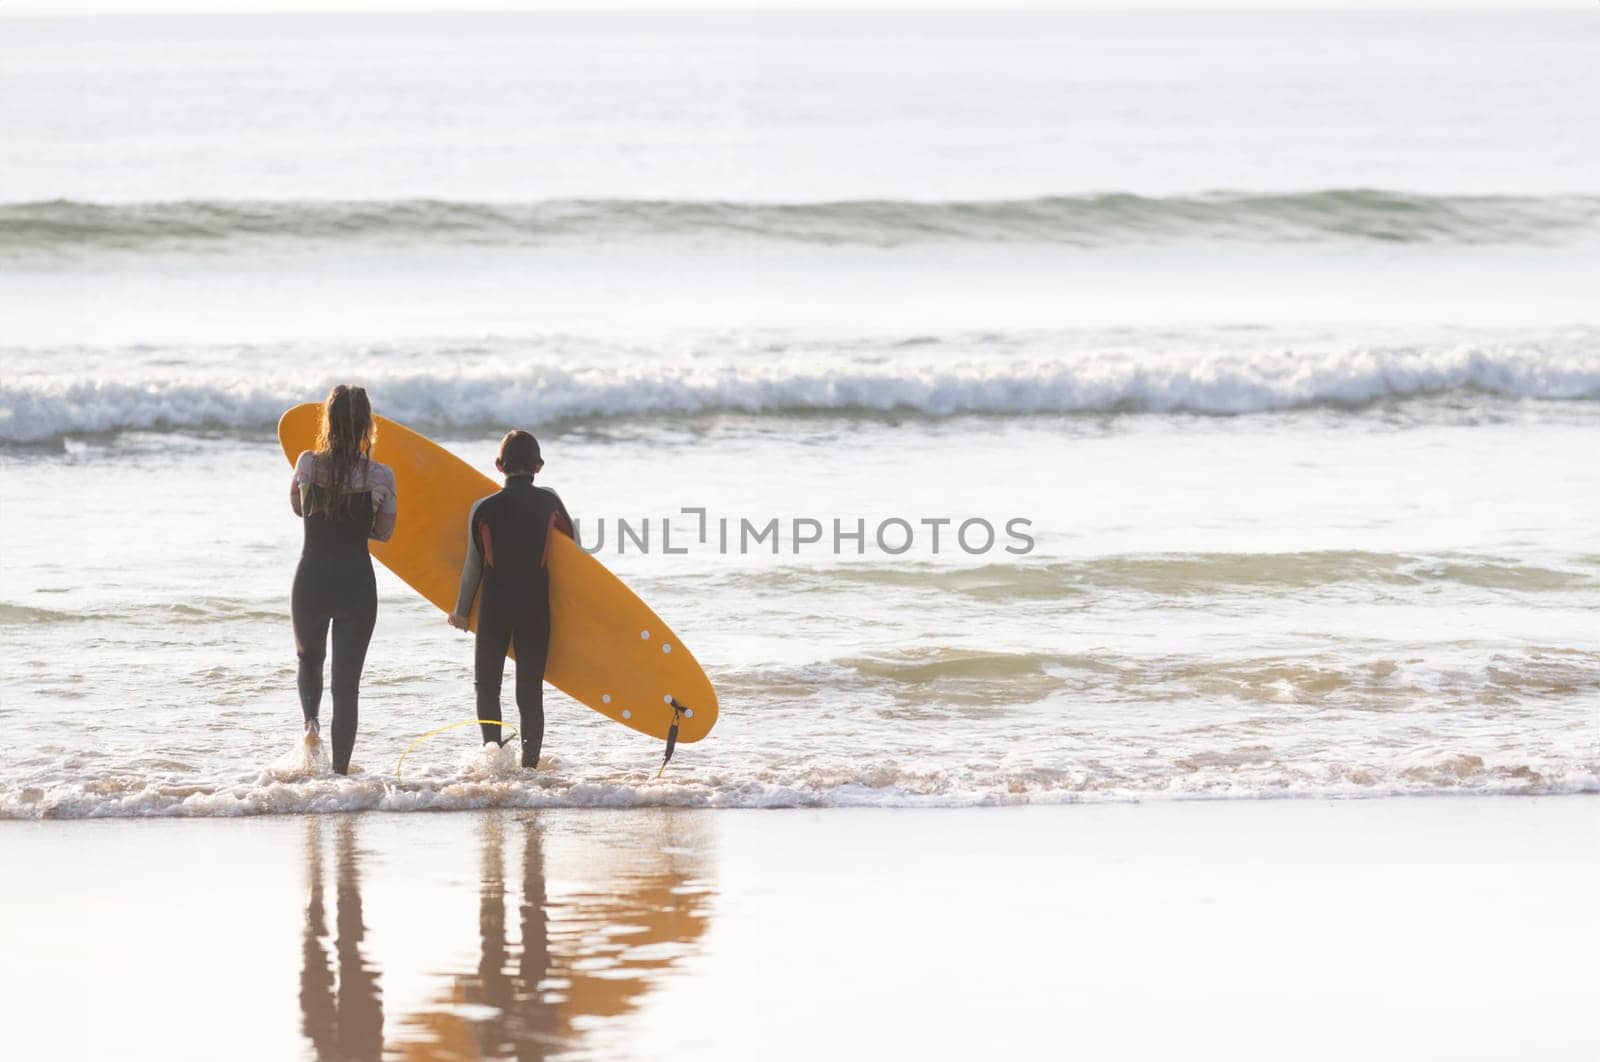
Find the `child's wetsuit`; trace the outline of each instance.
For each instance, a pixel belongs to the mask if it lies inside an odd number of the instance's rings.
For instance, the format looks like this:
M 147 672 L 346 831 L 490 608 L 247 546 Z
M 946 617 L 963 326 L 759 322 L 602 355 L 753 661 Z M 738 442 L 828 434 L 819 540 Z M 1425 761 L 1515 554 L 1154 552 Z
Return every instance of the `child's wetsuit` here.
M 478 621 L 475 657 L 475 681 L 478 719 L 501 720 L 500 696 L 507 650 L 514 647 L 516 655 L 516 699 L 521 719 L 522 766 L 536 768 L 542 744 L 543 726 L 542 689 L 550 626 L 548 556 L 550 535 L 557 533 L 572 535 L 571 519 L 559 497 L 553 491 L 533 485 L 531 474 L 507 476 L 504 489 L 476 503 L 469 518 L 467 551 L 455 613 L 468 616 L 481 580 L 483 595 Z M 501 742 L 501 727 L 483 724 L 483 740 Z
M 359 683 L 376 616 L 375 581 L 367 543 L 369 537 L 385 542 L 393 534 L 396 517 L 395 477 L 387 466 L 371 461 L 360 461 L 338 498 L 331 497 L 328 462 L 307 451 L 298 460 L 291 485 L 292 503 L 304 519 L 304 543 L 292 590 L 292 616 L 298 662 L 297 685 L 305 721 L 318 719 L 330 623 L 332 630 L 332 766 L 340 774 L 347 772 L 357 728 Z

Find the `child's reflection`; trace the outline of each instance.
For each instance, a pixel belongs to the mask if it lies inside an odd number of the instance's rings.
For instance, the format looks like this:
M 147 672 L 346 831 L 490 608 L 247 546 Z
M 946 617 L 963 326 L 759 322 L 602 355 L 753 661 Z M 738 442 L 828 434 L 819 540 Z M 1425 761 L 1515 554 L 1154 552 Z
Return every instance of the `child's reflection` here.
M 319 1060 L 379 1059 L 383 1044 L 383 1017 L 378 974 L 367 965 L 360 949 L 365 930 L 362 913 L 354 817 L 342 817 L 335 828 L 336 876 L 335 950 L 337 977 L 328 955 L 328 931 L 323 895 L 323 825 L 320 816 L 306 818 L 306 857 L 308 896 L 303 937 L 300 997 L 303 1030 Z
M 574 1046 L 587 1018 L 621 1017 L 633 1010 L 708 926 L 702 863 L 706 847 L 694 824 L 640 815 L 637 833 L 611 837 L 600 858 L 579 857 L 576 862 L 590 872 L 563 886 L 553 902 L 546 881 L 544 831 L 537 816 L 515 818 L 491 813 L 483 816 L 478 905 L 478 959 L 475 971 L 456 974 L 431 1008 L 402 1019 L 403 1037 L 390 1051 L 407 1060 L 485 1058 L 541 1059 Z M 337 962 L 331 963 L 324 900 L 322 819 L 312 816 L 305 823 L 308 888 L 300 993 L 304 1030 L 318 1059 L 378 1059 L 383 1052 L 383 1017 L 378 974 L 365 962 L 355 816 L 341 819 L 335 829 L 337 907 L 332 945 Z M 514 934 L 507 925 L 506 849 L 516 850 L 520 838 L 520 880 L 514 880 L 517 926 Z
M 506 921 L 505 820 L 496 814 L 483 817 L 478 914 L 479 957 L 475 973 L 457 975 L 436 1008 L 405 1020 L 415 1039 L 400 1046 L 401 1057 L 411 1061 L 494 1057 L 539 1060 L 559 1047 L 556 997 L 546 985 L 550 962 L 547 905 L 542 836 L 536 819 L 523 820 L 521 894 L 519 908 L 520 949 L 510 945 Z M 513 973 L 512 951 L 517 951 Z
M 618 1018 L 636 1009 L 664 973 L 675 965 L 707 928 L 705 869 L 706 842 L 693 821 L 639 811 L 630 830 L 575 858 L 581 873 L 567 875 L 553 900 L 546 878 L 546 839 L 538 818 L 485 817 L 479 907 L 479 959 L 475 973 L 458 975 L 432 1009 L 403 1021 L 419 1037 L 402 1052 L 410 1060 L 474 1057 L 513 1057 L 527 1062 L 572 1049 L 595 1018 Z M 516 843 L 504 833 L 514 827 L 522 840 L 518 945 L 508 942 L 504 853 Z
M 542 984 L 547 974 L 549 949 L 542 837 L 537 823 L 532 818 L 521 823 L 524 838 L 519 923 L 521 946 L 514 975 L 508 961 L 503 819 L 494 815 L 484 819 L 479 916 L 480 956 L 476 977 L 462 978 L 457 987 L 462 1001 L 494 1008 L 495 1014 L 472 1025 L 478 1055 L 490 1057 L 514 1056 L 519 1059 L 541 1059 L 555 1047 L 556 1008 Z

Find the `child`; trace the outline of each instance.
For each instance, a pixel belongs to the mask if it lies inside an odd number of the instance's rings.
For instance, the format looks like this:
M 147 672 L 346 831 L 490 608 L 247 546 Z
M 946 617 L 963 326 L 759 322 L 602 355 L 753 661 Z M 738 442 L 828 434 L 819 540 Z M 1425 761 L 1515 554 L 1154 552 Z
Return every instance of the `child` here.
M 501 720 L 500 695 L 508 647 L 516 649 L 516 699 L 521 719 L 522 767 L 537 768 L 543 733 L 542 689 L 550 626 L 548 562 L 549 536 L 558 532 L 573 536 L 571 519 L 559 497 L 550 489 L 534 486 L 533 478 L 543 467 L 538 441 L 529 433 L 518 429 L 504 435 L 495 467 L 506 477 L 504 489 L 475 503 L 469 518 L 467 550 L 455 609 L 447 622 L 465 631 L 480 581 L 484 587 L 475 650 L 475 684 L 479 720 Z M 503 744 L 501 726 L 482 725 L 483 740 Z

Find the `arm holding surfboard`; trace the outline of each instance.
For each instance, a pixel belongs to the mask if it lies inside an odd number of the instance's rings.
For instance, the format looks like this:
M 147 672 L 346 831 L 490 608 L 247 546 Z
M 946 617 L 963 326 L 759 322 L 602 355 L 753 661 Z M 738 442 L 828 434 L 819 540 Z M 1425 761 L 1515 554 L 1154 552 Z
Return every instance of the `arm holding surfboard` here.
M 456 604 L 454 609 L 447 618 L 451 626 L 463 631 L 470 631 L 470 615 L 482 576 L 482 558 L 474 541 L 474 528 L 482 499 L 471 508 L 467 525 L 467 546 L 460 579 Z

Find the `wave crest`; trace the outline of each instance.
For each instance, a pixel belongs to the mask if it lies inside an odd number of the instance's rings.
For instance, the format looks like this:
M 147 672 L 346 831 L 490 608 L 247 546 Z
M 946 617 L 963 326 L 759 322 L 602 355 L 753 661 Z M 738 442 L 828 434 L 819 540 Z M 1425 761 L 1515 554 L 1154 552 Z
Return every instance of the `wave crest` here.
M 725 413 L 758 414 L 1032 415 L 1141 412 L 1228 415 L 1322 407 L 1355 408 L 1381 401 L 1468 392 L 1519 398 L 1600 400 L 1600 353 L 1584 344 L 1362 350 L 1194 357 L 1155 362 L 1123 356 L 930 364 L 909 362 L 761 366 L 738 362 L 669 364 L 660 368 L 532 368 L 516 374 L 398 374 L 364 381 L 385 415 L 424 428 L 462 429 L 520 423 L 536 427 L 634 417 Z M 0 383 L 0 443 L 36 443 L 72 434 L 143 430 L 269 430 L 285 408 L 327 391 L 326 380 L 290 382 L 158 380 L 139 382 L 50 380 Z
M 0 257 L 112 252 L 146 254 L 332 250 L 407 246 L 534 246 L 553 243 L 689 238 L 884 247 L 931 243 L 1038 243 L 1090 247 L 1201 241 L 1283 243 L 1346 241 L 1409 244 L 1515 244 L 1569 242 L 1600 235 L 1600 196 L 1438 196 L 1369 189 L 1338 189 L 1273 195 L 1218 192 L 1192 196 L 1150 197 L 1123 193 L 986 201 L 869 200 L 809 203 L 643 200 L 555 200 L 522 204 L 423 200 L 369 201 L 244 201 L 202 200 L 117 204 L 63 200 L 0 204 Z

